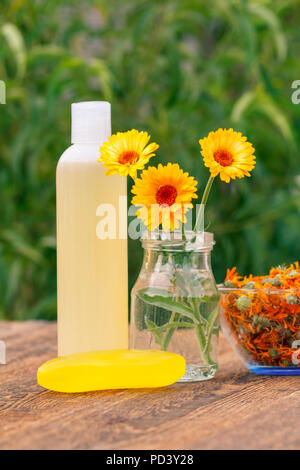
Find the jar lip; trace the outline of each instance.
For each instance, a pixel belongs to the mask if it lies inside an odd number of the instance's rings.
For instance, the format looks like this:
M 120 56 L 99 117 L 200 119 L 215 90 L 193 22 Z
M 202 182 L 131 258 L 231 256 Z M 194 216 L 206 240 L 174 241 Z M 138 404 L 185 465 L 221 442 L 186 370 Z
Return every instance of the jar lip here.
M 210 232 L 202 232 L 197 234 L 193 231 L 186 231 L 184 233 L 186 240 L 182 240 L 182 234 L 180 230 L 176 230 L 173 232 L 165 232 L 162 230 L 157 231 L 145 231 L 142 235 L 141 239 L 143 247 L 148 249 L 157 250 L 180 251 L 211 251 L 215 243 L 214 238 L 214 234 Z

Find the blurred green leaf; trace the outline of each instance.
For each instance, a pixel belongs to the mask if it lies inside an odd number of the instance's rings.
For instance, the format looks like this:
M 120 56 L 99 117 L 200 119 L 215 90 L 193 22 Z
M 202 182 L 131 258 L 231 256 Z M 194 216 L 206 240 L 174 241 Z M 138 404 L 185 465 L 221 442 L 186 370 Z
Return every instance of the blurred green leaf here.
M 29 259 L 35 263 L 40 263 L 43 261 L 43 257 L 39 251 L 33 247 L 29 245 L 25 239 L 20 235 L 16 232 L 8 229 L 0 231 L 0 239 L 6 241 L 16 253 L 21 255 Z
M 257 97 L 256 104 L 256 108 L 263 112 L 268 119 L 273 122 L 274 125 L 279 131 L 288 143 L 294 147 L 295 147 L 295 142 L 289 122 L 283 111 L 273 102 L 271 98 L 266 96 L 262 96 L 261 98 Z
M 287 50 L 287 42 L 285 36 L 282 32 L 280 22 L 277 16 L 269 9 L 265 6 L 261 4 L 253 2 L 249 2 L 249 10 L 252 14 L 256 15 L 260 18 L 270 27 L 273 32 L 274 36 L 274 42 L 277 48 L 277 52 L 279 60 L 283 60 L 286 58 Z
M 253 101 L 255 98 L 255 93 L 252 91 L 248 91 L 239 97 L 232 109 L 231 115 L 231 119 L 234 123 L 238 123 L 249 106 Z
M 0 32 L 5 39 L 13 55 L 17 65 L 17 78 L 22 79 L 25 73 L 26 65 L 26 54 L 24 41 L 21 33 L 16 25 L 9 23 L 4 23 L 0 28 Z

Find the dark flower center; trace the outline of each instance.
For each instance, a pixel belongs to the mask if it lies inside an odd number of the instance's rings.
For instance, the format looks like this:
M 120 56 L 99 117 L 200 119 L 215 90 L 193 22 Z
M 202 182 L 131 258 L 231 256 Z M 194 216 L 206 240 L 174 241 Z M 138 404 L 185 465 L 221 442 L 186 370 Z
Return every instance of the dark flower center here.
M 156 197 L 157 203 L 160 205 L 166 205 L 171 206 L 175 203 L 177 195 L 177 191 L 173 186 L 169 185 L 164 185 L 157 190 Z
M 231 153 L 229 151 L 220 149 L 214 152 L 214 157 L 215 161 L 219 163 L 220 165 L 224 167 L 229 166 L 231 165 L 233 161 L 233 157 Z
M 131 164 L 135 162 L 139 159 L 139 156 L 137 152 L 133 151 L 123 151 L 119 157 L 119 162 L 120 164 L 124 164 L 128 163 Z

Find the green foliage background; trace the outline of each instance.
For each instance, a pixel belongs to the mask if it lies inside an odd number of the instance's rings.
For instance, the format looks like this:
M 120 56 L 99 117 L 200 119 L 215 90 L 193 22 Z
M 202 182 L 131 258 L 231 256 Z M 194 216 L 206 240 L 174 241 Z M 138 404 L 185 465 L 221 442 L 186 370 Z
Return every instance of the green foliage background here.
M 213 267 L 218 282 L 223 279 L 226 267 L 236 265 L 242 273 L 264 273 L 272 265 L 300 259 L 299 177 L 300 106 L 291 103 L 291 83 L 300 78 L 299 62 L 300 42 L 300 12 L 298 0 L 265 0 L 261 1 L 219 0 L 209 2 L 200 0 L 86 0 L 76 1 L 0 0 L 0 78 L 7 83 L 7 105 L 1 105 L 0 140 L 0 318 L 18 319 L 37 318 L 56 319 L 55 190 L 55 169 L 58 158 L 70 141 L 70 103 L 82 100 L 108 100 L 112 102 L 114 131 L 134 128 L 148 130 L 160 147 L 156 162 L 177 162 L 199 180 L 199 190 L 203 191 L 208 175 L 200 157 L 198 139 L 219 127 L 232 127 L 245 133 L 256 148 L 257 165 L 252 177 L 227 184 L 215 181 L 206 216 L 217 242 L 213 255 Z M 137 276 L 141 260 L 141 250 L 137 241 L 131 241 L 129 245 L 130 255 L 130 287 Z

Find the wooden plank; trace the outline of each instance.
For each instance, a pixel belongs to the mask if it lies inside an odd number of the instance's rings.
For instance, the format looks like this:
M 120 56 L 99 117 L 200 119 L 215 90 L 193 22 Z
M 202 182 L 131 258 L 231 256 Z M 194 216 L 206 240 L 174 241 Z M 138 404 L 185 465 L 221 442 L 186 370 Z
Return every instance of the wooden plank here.
M 36 384 L 36 371 L 39 365 L 56 355 L 56 325 L 45 322 L 28 322 L 24 323 L 0 323 L 0 339 L 7 341 L 7 365 L 0 365 L 0 449 L 255 449 L 295 449 L 300 448 L 300 438 L 299 377 L 267 377 L 250 374 L 221 337 L 220 368 L 216 378 L 211 381 L 193 384 L 178 384 L 157 390 L 138 390 L 108 391 L 83 394 L 59 394 L 43 389 Z

